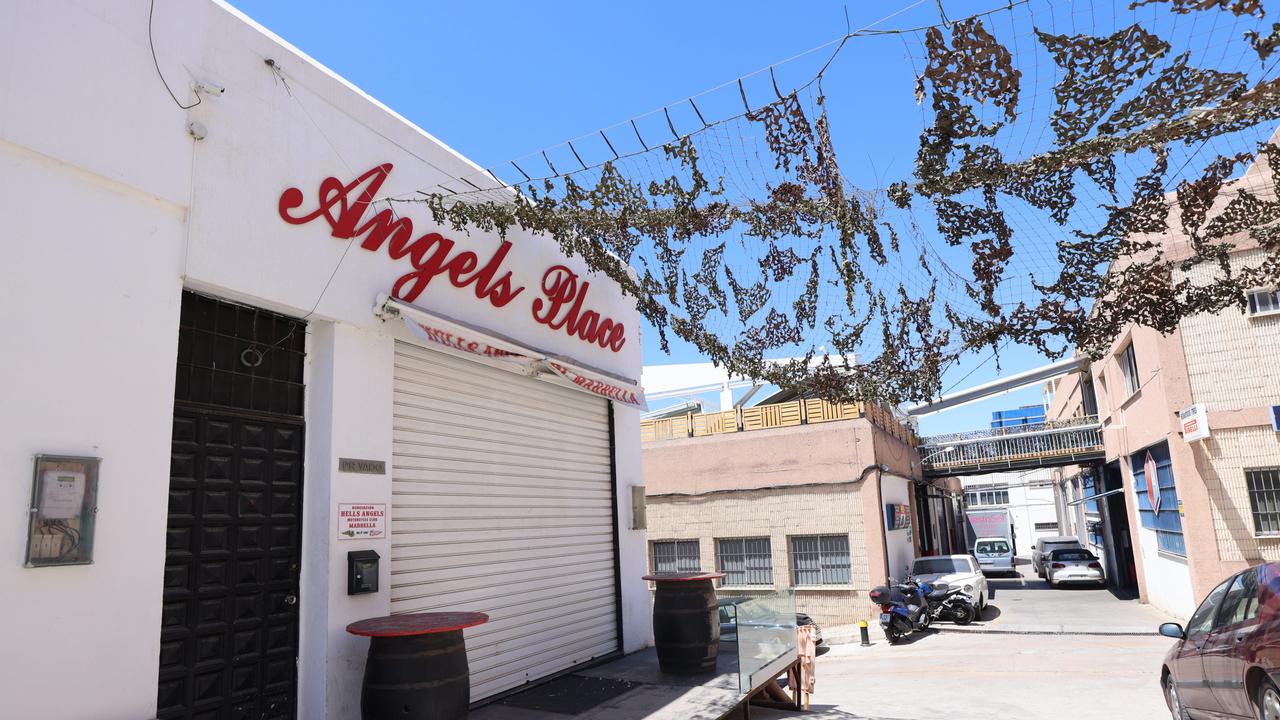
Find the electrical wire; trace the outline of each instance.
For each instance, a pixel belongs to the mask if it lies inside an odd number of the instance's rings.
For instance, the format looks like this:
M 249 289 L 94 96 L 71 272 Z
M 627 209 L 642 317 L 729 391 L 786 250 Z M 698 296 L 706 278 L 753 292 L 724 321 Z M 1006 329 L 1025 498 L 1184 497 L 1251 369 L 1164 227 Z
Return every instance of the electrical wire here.
M 148 16 L 147 28 L 149 45 L 151 54 L 156 71 L 160 79 L 166 90 L 177 106 L 184 110 L 188 110 L 201 104 L 202 99 L 199 93 L 195 93 L 196 99 L 194 103 L 185 106 L 176 96 L 165 78 L 159 64 L 155 48 L 153 33 L 152 29 L 155 4 L 155 0 L 151 0 Z

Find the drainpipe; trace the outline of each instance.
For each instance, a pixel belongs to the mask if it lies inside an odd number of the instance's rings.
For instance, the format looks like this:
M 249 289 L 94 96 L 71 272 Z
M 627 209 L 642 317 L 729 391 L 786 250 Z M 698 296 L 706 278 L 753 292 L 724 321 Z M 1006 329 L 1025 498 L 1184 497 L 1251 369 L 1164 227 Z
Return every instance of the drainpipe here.
M 859 483 L 863 482 L 871 471 L 876 471 L 876 496 L 877 500 L 876 507 L 882 550 L 884 568 L 886 573 L 886 583 L 890 575 L 889 558 L 887 544 L 887 529 L 885 519 L 882 486 L 881 480 L 884 472 L 890 471 L 886 464 L 873 464 L 865 467 L 861 472 L 858 479 Z

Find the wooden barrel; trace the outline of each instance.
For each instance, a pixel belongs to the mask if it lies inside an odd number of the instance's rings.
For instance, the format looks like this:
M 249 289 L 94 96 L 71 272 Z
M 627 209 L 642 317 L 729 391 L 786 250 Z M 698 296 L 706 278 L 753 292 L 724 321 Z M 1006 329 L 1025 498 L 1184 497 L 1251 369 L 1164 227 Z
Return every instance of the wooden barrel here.
M 470 700 L 469 671 L 462 630 L 414 636 L 371 637 L 361 697 L 361 717 L 365 720 L 450 720 L 467 717 Z
M 653 623 L 656 650 L 661 671 L 674 674 L 694 674 L 715 671 L 718 653 L 720 630 L 716 594 L 711 580 L 658 582 L 655 593 Z

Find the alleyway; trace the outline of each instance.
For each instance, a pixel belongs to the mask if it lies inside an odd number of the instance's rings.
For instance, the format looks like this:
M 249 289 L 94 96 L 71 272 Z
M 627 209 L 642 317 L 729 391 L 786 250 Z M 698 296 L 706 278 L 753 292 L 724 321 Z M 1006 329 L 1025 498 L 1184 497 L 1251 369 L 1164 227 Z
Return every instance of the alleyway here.
M 984 621 L 962 630 L 945 623 L 901 646 L 888 646 L 876 626 L 871 631 L 873 646 L 865 649 L 855 642 L 837 645 L 819 660 L 813 719 L 905 720 L 1017 718 L 1027 720 L 1056 718 L 1150 720 L 1168 717 L 1158 685 L 1160 662 L 1172 641 L 1154 634 L 1157 625 L 1169 618 L 1148 606 L 1116 598 L 1105 589 L 1052 589 L 1023 566 L 1020 579 L 991 579 L 994 596 Z M 752 718 L 782 718 L 781 714 L 753 710 Z M 1063 703 L 1070 702 L 1071 711 L 1064 712 Z

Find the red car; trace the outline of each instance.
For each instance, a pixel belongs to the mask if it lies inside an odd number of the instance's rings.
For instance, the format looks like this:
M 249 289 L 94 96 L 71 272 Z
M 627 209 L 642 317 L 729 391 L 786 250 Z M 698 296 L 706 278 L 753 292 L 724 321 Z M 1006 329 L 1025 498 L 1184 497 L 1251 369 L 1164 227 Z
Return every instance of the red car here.
M 1229 718 L 1246 718 L 1252 720 L 1280 720 L 1280 692 L 1276 683 L 1280 677 L 1280 564 L 1264 564 L 1234 575 L 1212 590 L 1192 616 L 1185 630 L 1178 623 L 1166 623 L 1159 628 L 1159 633 L 1178 640 L 1165 657 L 1160 681 L 1174 720 L 1219 720 Z

